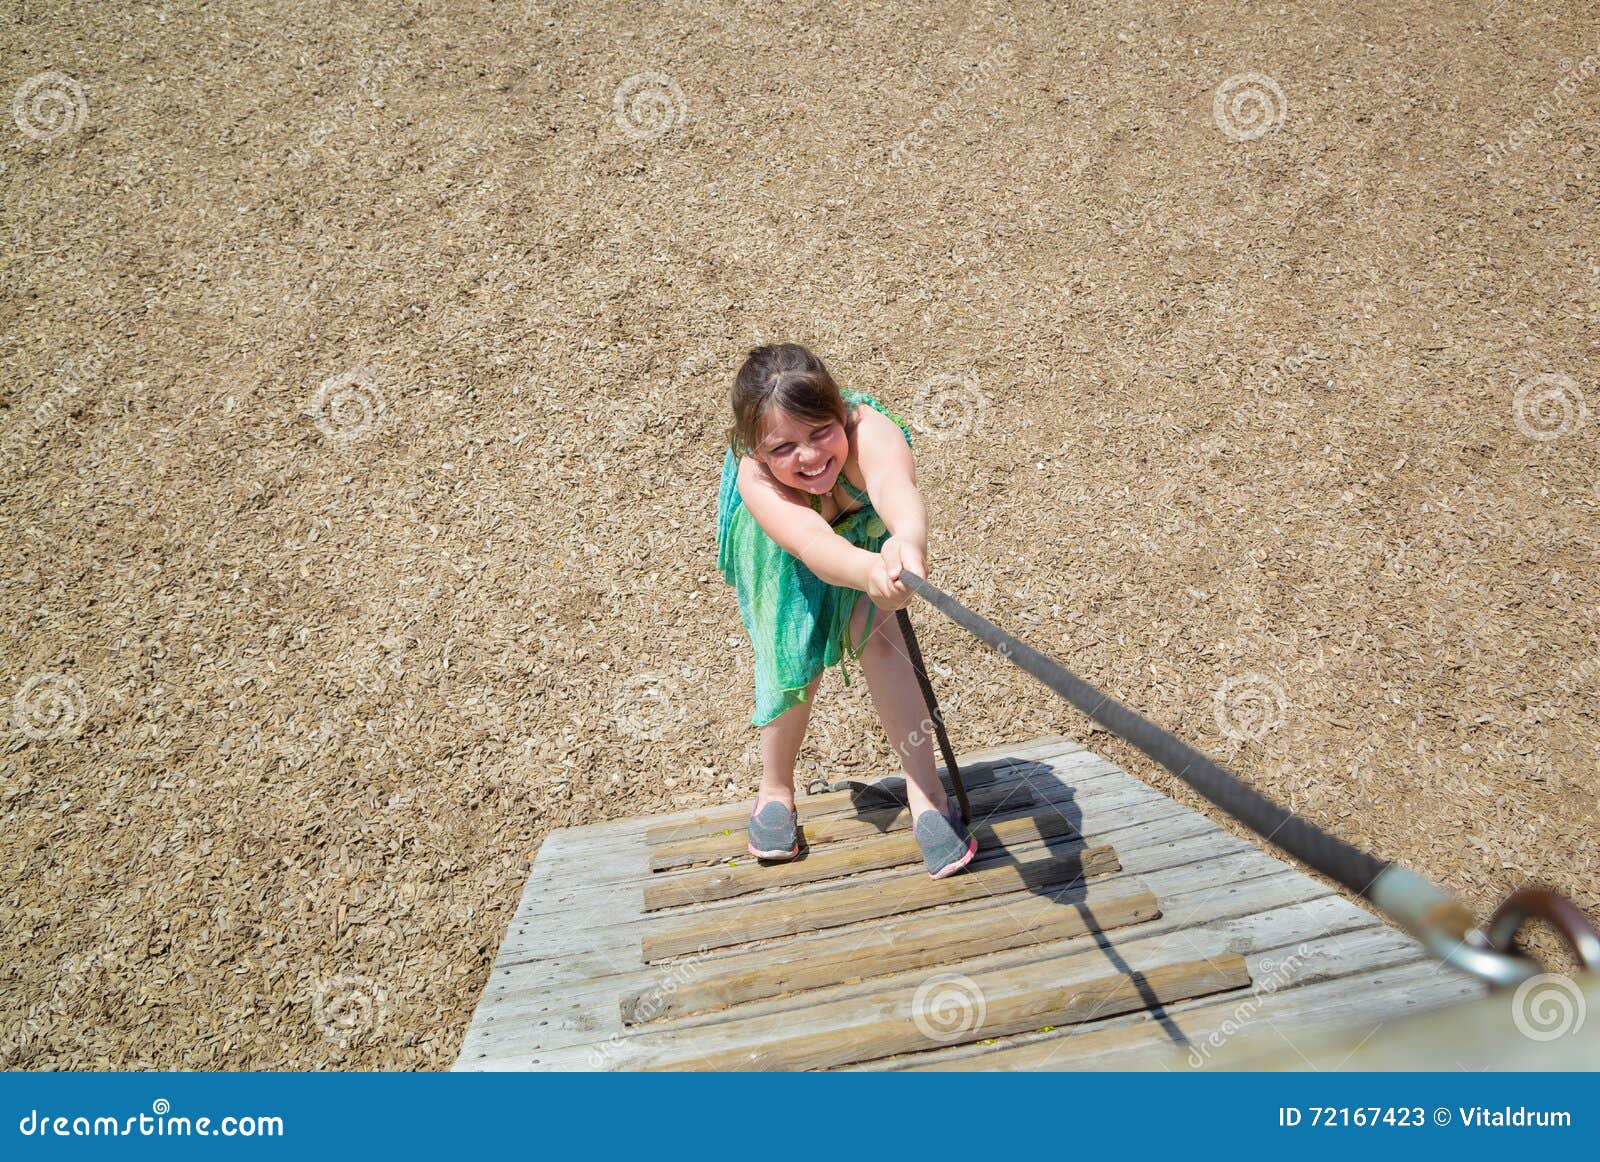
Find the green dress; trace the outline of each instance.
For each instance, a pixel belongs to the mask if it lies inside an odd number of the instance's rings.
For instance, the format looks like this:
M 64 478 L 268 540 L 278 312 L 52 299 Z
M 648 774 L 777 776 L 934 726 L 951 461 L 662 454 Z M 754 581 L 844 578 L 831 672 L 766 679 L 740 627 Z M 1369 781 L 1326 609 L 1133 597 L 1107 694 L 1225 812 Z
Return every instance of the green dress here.
M 843 660 L 861 656 L 848 640 L 849 621 L 862 591 L 824 583 L 804 563 L 773 542 L 745 507 L 736 485 L 739 460 L 730 449 L 725 455 L 720 482 L 717 526 L 718 568 L 737 592 L 740 614 L 753 645 L 755 657 L 755 709 L 751 725 L 763 726 L 806 699 L 806 689 L 823 668 L 839 663 L 847 686 L 850 679 Z M 845 490 L 863 506 L 834 518 L 833 531 L 857 547 L 876 554 L 890 534 L 868 497 L 841 475 Z M 911 443 L 907 422 L 865 392 L 841 391 L 848 405 L 867 404 L 895 422 Z M 867 615 L 867 633 L 876 609 L 871 607 Z M 820 499 L 812 497 L 812 507 L 820 511 Z

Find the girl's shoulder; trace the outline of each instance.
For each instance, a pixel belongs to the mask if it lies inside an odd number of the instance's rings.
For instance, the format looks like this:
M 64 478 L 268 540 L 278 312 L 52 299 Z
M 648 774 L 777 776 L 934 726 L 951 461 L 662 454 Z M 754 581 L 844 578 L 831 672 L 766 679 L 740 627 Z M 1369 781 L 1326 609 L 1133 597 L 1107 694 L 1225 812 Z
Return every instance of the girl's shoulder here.
M 851 390 L 842 390 L 841 394 L 859 417 L 861 405 L 865 405 L 890 420 L 900 428 L 908 442 L 910 441 L 910 426 L 904 418 L 884 403 L 868 393 Z

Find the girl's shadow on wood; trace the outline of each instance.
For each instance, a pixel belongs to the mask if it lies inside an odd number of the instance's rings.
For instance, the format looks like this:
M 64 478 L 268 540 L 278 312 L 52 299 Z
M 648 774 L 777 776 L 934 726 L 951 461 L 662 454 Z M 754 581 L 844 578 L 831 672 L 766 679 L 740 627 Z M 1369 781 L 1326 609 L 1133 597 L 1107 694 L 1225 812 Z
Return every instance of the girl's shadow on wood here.
M 1088 898 L 1090 880 L 1061 867 L 1091 849 L 1083 838 L 1081 809 L 1073 781 L 1045 763 L 1002 759 L 965 767 L 961 773 L 976 819 L 972 832 L 979 844 L 975 859 L 961 875 L 1007 865 L 1017 868 L 1029 892 L 1077 910 L 1087 932 L 1116 973 L 1133 983 L 1150 1018 L 1159 1022 L 1164 1033 L 1175 1045 L 1188 1046 L 1189 1040 L 1171 1019 L 1145 975 L 1129 966 L 1103 927 Z M 857 818 L 873 822 L 885 834 L 908 807 L 905 778 L 893 777 L 873 783 L 850 781 L 851 802 Z M 1019 860 L 995 833 L 996 825 L 1030 818 L 1037 822 L 1044 849 Z M 956 793 L 942 766 L 939 772 L 953 801 Z M 802 824 L 800 859 L 808 854 Z M 1042 971 L 1049 963 L 1048 959 L 1040 961 Z

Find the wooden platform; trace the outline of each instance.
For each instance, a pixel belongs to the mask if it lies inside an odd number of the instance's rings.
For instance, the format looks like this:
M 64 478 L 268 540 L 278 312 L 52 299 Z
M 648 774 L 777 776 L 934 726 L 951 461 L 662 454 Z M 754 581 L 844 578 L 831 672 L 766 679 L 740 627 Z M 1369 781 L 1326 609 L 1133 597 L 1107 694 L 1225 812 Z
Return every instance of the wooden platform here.
M 543 844 L 454 1068 L 458 1070 L 587 1069 L 1108 1069 L 1201 1067 L 1236 1033 L 1275 1033 L 1292 1045 L 1295 1031 L 1335 1022 L 1375 1028 L 1389 1019 L 1482 995 L 1481 986 L 1434 963 L 1413 940 L 1317 881 L 1151 789 L 1069 738 L 1055 736 L 960 757 L 978 825 L 979 854 L 968 870 L 938 882 L 926 877 L 905 809 L 885 795 L 841 792 L 799 799 L 804 851 L 791 863 L 761 864 L 744 855 L 747 804 L 557 830 Z

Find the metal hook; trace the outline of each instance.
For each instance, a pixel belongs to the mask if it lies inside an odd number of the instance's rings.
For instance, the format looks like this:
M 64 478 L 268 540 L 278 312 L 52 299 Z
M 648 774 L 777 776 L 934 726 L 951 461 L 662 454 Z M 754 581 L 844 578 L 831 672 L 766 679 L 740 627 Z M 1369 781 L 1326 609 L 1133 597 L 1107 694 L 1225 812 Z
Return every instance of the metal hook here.
M 1488 943 L 1495 949 L 1508 953 L 1513 953 L 1515 937 L 1530 919 L 1544 920 L 1558 932 L 1576 959 L 1588 972 L 1600 971 L 1600 933 L 1573 902 L 1542 885 L 1530 885 L 1514 892 L 1498 906 L 1485 928 Z

